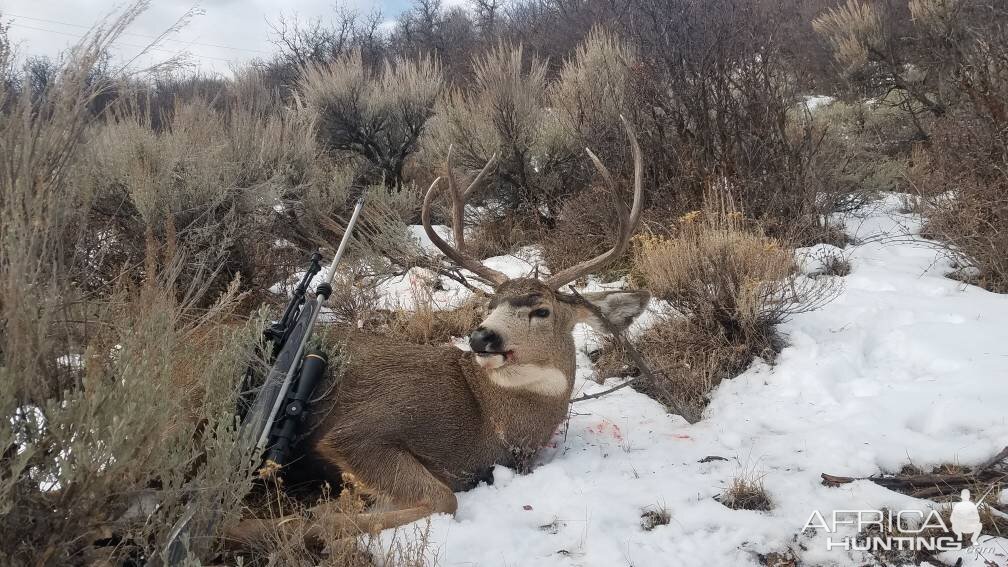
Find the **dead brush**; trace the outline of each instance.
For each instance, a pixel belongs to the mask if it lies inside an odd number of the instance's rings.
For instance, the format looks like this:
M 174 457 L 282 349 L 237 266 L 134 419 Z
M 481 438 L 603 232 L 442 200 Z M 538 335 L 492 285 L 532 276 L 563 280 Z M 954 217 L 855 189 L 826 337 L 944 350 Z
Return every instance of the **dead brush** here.
M 840 255 L 830 255 L 824 262 L 823 275 L 828 275 L 842 277 L 850 274 L 852 268 L 849 259 Z
M 680 217 L 675 236 L 644 236 L 637 239 L 631 277 L 650 289 L 656 298 L 666 300 L 676 313 L 667 313 L 656 323 L 635 337 L 638 349 L 654 366 L 656 378 L 650 381 L 641 379 L 638 388 L 668 405 L 677 400 L 695 418 L 699 417 L 707 403 L 707 393 L 722 380 L 740 374 L 757 356 L 771 362 L 783 344 L 774 327 L 794 314 L 813 309 L 831 299 L 837 285 L 828 278 L 813 280 L 797 273 L 793 252 L 776 239 L 764 236 L 724 199 L 704 209 Z M 600 357 L 597 368 L 604 377 L 626 365 L 623 354 L 611 348 Z
M 714 499 L 729 508 L 737 510 L 742 510 L 768 511 L 772 509 L 773 504 L 762 482 L 763 476 L 751 471 L 742 471 L 735 477 L 731 481 L 725 490 Z
M 369 498 L 356 484 L 352 478 L 345 477 L 339 491 L 334 493 L 327 483 L 312 497 L 296 497 L 279 485 L 268 483 L 246 501 L 249 515 L 265 519 L 283 517 L 305 518 L 278 524 L 261 542 L 229 542 L 231 549 L 222 557 L 230 564 L 240 564 L 252 566 L 271 565 L 346 567 L 375 567 L 379 565 L 392 565 L 408 567 L 422 567 L 432 563 L 428 554 L 429 523 L 415 528 L 409 536 L 402 530 L 396 531 L 390 538 L 380 541 L 369 531 L 371 526 L 362 525 L 349 528 L 326 524 L 326 518 L 341 514 L 358 514 L 366 508 Z
M 694 324 L 692 320 L 666 315 L 660 321 L 634 336 L 634 345 L 652 368 L 656 380 L 650 380 L 638 375 L 634 384 L 635 389 L 670 407 L 676 404 L 686 413 L 683 417 L 692 422 L 699 420 L 709 400 L 708 393 L 723 380 L 737 375 L 751 363 L 752 355 L 744 346 L 732 344 L 722 335 L 712 334 Z M 607 341 L 595 365 L 596 370 L 602 378 L 637 374 L 637 369 L 628 366 L 628 357 L 614 341 Z
M 472 230 L 471 237 L 467 239 L 467 244 L 474 256 L 481 259 L 513 253 L 520 246 L 524 243 L 532 241 L 529 227 L 523 226 L 522 222 L 513 214 L 496 215 L 492 214 L 485 214 L 480 216 Z
M 350 267 L 337 273 L 333 282 L 333 292 L 328 301 L 328 306 L 331 311 L 332 322 L 342 326 L 361 327 L 376 318 L 380 309 L 380 298 L 376 288 L 361 272 L 359 267 Z
M 556 272 L 574 265 L 582 258 L 604 252 L 609 247 L 616 233 L 612 228 L 620 223 L 616 207 L 599 207 L 600 203 L 612 202 L 615 197 L 604 185 L 589 189 L 567 200 L 554 230 L 544 231 L 542 243 L 543 257 L 550 269 Z M 608 267 L 605 273 L 595 274 L 607 281 L 612 281 L 626 274 L 629 267 L 628 258 L 616 262 Z
M 651 531 L 659 526 L 668 525 L 671 521 L 671 515 L 667 508 L 663 505 L 657 505 L 644 510 L 641 515 L 641 526 L 644 531 Z
M 634 276 L 644 282 L 656 297 L 668 301 L 675 310 L 723 335 L 730 341 L 744 343 L 761 342 L 768 348 L 772 346 L 772 327 L 784 321 L 789 316 L 817 302 L 808 284 L 796 278 L 793 253 L 776 239 L 764 236 L 747 223 L 741 213 L 723 204 L 689 213 L 679 219 L 679 233 L 676 238 L 642 237 L 635 257 Z
M 404 342 L 418 344 L 444 344 L 456 337 L 466 336 L 482 319 L 486 296 L 480 293 L 474 294 L 457 307 L 442 309 L 436 302 L 431 288 L 426 283 L 414 280 L 411 284 L 412 296 L 412 307 L 408 309 L 402 306 L 395 309 L 387 325 L 381 332 L 387 336 Z

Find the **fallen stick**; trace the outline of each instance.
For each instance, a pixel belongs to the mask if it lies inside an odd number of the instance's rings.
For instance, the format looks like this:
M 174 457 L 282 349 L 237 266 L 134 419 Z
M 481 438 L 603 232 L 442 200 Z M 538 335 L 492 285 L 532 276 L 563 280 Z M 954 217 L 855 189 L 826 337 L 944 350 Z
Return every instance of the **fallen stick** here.
M 653 382 L 655 381 L 655 374 L 639 352 L 624 335 L 602 312 L 599 308 L 584 298 L 572 284 L 569 288 L 572 294 L 600 321 L 606 329 L 626 351 L 637 366 L 641 374 L 607 390 L 593 394 L 580 396 L 569 403 L 573 403 L 590 399 L 595 399 L 631 385 L 642 377 L 647 378 Z M 676 402 L 672 401 L 669 404 L 671 409 L 692 425 L 697 421 L 692 419 L 680 408 Z
M 994 470 L 995 465 L 1008 458 L 1008 446 L 980 465 L 973 471 L 966 473 L 926 473 L 883 476 L 853 477 L 845 477 L 821 473 L 823 485 L 835 487 L 859 480 L 868 480 L 891 490 L 896 490 L 917 498 L 932 498 L 936 496 L 953 496 L 960 490 L 978 483 L 993 484 L 1004 482 L 1008 477 L 1008 472 Z

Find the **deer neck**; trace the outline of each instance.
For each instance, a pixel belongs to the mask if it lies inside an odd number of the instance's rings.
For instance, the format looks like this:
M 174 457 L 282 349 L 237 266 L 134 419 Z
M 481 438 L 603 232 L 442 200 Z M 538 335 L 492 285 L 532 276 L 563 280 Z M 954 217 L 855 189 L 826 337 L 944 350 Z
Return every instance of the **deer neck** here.
M 575 366 L 574 355 L 572 351 L 568 356 L 560 356 L 556 361 L 535 363 L 512 364 L 490 369 L 473 364 L 477 384 L 473 384 L 477 396 L 481 398 L 481 402 L 493 405 L 504 399 L 518 397 L 528 403 L 529 397 L 542 398 L 542 402 L 553 402 L 558 399 L 566 400 L 573 384 Z
M 514 364 L 491 370 L 484 370 L 490 383 L 508 392 L 523 392 L 550 397 L 564 396 L 568 395 L 568 389 L 569 377 L 560 369 L 551 365 L 525 364 Z

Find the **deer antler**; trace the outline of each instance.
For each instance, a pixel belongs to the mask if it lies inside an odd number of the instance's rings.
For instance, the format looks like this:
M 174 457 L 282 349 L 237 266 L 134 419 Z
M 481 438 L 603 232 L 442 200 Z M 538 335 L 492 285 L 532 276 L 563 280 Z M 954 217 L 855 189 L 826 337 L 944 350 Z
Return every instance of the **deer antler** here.
M 634 161 L 634 194 L 633 203 L 628 216 L 624 204 L 620 201 L 620 216 L 616 243 L 607 251 L 593 258 L 561 271 L 548 278 L 545 283 L 553 289 L 558 289 L 562 286 L 573 281 L 586 274 L 590 273 L 607 264 L 624 253 L 629 245 L 630 238 L 639 220 L 642 208 L 643 180 L 643 165 L 641 152 L 637 138 L 625 117 L 620 116 L 629 139 Z M 609 171 L 594 154 L 586 147 L 586 151 L 600 174 L 611 189 L 615 189 L 615 185 Z
M 495 152 L 465 190 L 460 193 L 452 165 L 453 145 L 449 145 L 446 161 L 446 176 L 448 180 L 449 192 L 452 202 L 452 213 L 453 235 L 455 242 L 455 246 L 459 252 L 465 254 L 464 229 L 464 201 L 478 185 L 496 162 L 497 155 Z
M 496 154 L 494 154 L 465 190 L 460 192 L 451 166 L 452 149 L 450 145 L 446 164 L 449 192 L 452 203 L 452 227 L 455 244 L 455 248 L 443 240 L 432 228 L 430 209 L 441 179 L 440 177 L 434 180 L 424 198 L 421 214 L 422 224 L 425 232 L 432 243 L 457 265 L 472 272 L 489 283 L 498 285 L 508 280 L 507 276 L 500 272 L 484 265 L 478 260 L 466 254 L 464 235 L 464 205 L 465 199 L 481 181 L 496 161 Z

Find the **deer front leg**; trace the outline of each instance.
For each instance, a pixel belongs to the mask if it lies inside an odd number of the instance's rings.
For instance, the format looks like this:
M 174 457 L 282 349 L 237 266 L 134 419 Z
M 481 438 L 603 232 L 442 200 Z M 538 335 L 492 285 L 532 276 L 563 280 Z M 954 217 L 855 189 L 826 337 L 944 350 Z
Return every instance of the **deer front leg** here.
M 375 495 L 381 503 L 381 510 L 354 514 L 341 513 L 334 501 L 310 508 L 311 516 L 291 515 L 279 518 L 244 520 L 226 530 L 224 536 L 230 546 L 256 545 L 277 538 L 301 538 L 310 542 L 323 543 L 335 537 L 351 537 L 364 533 L 376 534 L 382 530 L 406 525 L 435 513 L 454 514 L 457 508 L 457 499 L 449 487 L 435 477 L 408 451 L 389 447 L 363 448 L 360 454 L 345 454 L 323 447 L 316 447 L 317 453 L 351 475 L 364 490 Z
M 457 509 L 457 500 L 451 489 L 437 478 L 408 450 L 393 446 L 366 447 L 351 451 L 339 451 L 325 445 L 325 440 L 316 447 L 316 451 L 324 460 L 329 460 L 351 475 L 364 491 L 376 495 L 381 510 L 359 515 L 371 523 L 366 531 L 374 532 L 407 524 L 434 513 L 454 514 Z

